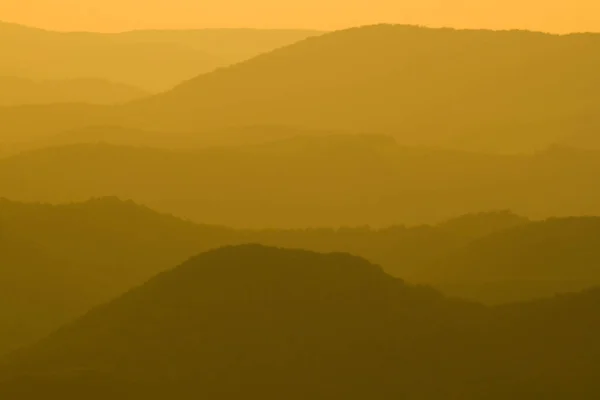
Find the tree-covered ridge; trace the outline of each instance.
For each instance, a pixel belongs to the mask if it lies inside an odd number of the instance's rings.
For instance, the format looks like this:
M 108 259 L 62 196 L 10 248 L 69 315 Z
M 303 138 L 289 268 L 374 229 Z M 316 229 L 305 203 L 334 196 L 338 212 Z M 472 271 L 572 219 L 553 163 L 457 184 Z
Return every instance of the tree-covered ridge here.
M 0 393 L 16 400 L 36 399 L 41 395 L 69 400 L 86 396 L 124 399 L 139 396 L 150 399 L 207 396 L 218 399 L 256 398 L 271 399 L 335 398 L 364 399 L 420 398 L 433 400 L 445 396 L 466 399 L 529 399 L 534 396 L 552 399 L 594 398 L 600 391 L 593 369 L 600 356 L 595 345 L 600 326 L 597 310 L 600 298 L 597 290 L 540 301 L 493 308 L 446 298 L 431 289 L 409 285 L 363 259 L 342 253 L 324 254 L 251 245 L 221 248 L 198 255 L 174 269 L 161 274 L 115 300 L 97 308 L 33 346 L 12 354 L 0 370 Z
M 376 262 L 389 274 L 409 281 L 433 285 L 452 295 L 492 303 L 551 296 L 556 293 L 585 289 L 600 283 L 600 275 L 595 264 L 598 254 L 594 232 L 600 228 L 596 218 L 563 219 L 535 222 L 505 211 L 467 215 L 435 225 L 395 226 L 378 229 L 359 227 L 281 230 L 237 230 L 218 226 L 200 225 L 153 211 L 149 208 L 115 198 L 98 198 L 87 202 L 59 205 L 18 203 L 5 200 L 0 201 L 0 243 L 5 250 L 0 255 L 0 290 L 11 295 L 0 299 L 0 312 L 6 317 L 0 333 L 0 352 L 33 342 L 96 305 L 106 301 L 201 252 L 223 246 L 250 243 L 327 252 L 342 252 L 354 254 Z M 510 259 L 510 250 L 516 255 Z

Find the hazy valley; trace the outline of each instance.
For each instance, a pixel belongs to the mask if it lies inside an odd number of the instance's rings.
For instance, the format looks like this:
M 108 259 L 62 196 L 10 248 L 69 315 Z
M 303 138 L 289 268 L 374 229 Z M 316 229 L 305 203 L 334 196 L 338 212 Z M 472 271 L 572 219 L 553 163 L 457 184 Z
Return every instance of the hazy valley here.
M 598 381 L 600 306 L 600 33 L 558 35 L 525 31 L 460 30 L 381 24 L 328 32 L 292 29 L 248 29 L 142 30 L 117 33 L 49 31 L 0 22 L 0 398 L 11 400 L 239 399 L 590 400 L 600 397 Z

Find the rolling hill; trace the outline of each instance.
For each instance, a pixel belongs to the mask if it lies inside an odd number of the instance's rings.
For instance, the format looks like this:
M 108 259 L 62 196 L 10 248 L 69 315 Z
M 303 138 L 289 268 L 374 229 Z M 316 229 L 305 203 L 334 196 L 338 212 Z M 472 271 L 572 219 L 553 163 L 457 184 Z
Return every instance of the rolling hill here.
M 309 37 L 318 36 L 325 33 L 317 30 L 271 29 L 201 29 L 199 30 L 138 30 L 109 35 L 125 43 L 166 43 L 186 47 L 216 55 L 222 60 L 230 64 L 234 64 L 256 56 L 300 41 Z
M 389 137 L 368 135 L 314 135 L 259 145 L 212 147 L 190 151 L 179 151 L 105 144 L 84 144 L 47 148 L 0 159 L 0 196 L 22 201 L 64 202 L 83 201 L 93 197 L 113 196 L 135 200 L 156 209 L 204 223 L 243 228 L 299 228 L 337 226 L 381 226 L 432 223 L 469 213 L 509 209 L 518 214 L 537 219 L 600 214 L 596 177 L 600 170 L 600 153 L 557 147 L 531 155 L 495 155 L 398 146 Z
M 197 225 L 157 213 L 132 203 L 106 198 L 79 204 L 53 206 L 38 204 L 23 204 L 0 200 L 0 291 L 4 294 L 0 299 L 0 314 L 2 318 L 0 329 L 0 354 L 39 339 L 97 304 L 104 302 L 143 282 L 155 274 L 181 262 L 196 253 L 230 241 L 227 229 Z
M 437 145 L 498 151 L 519 151 L 539 149 L 574 131 L 587 129 L 578 122 L 583 118 L 592 118 L 597 112 L 599 80 L 595 72 L 600 65 L 600 35 L 588 34 L 559 36 L 517 31 L 498 32 L 439 29 L 381 25 L 340 31 L 308 39 L 237 65 L 198 77 L 168 92 L 142 102 L 133 114 L 151 114 L 156 116 L 151 123 L 177 130 L 188 130 L 192 127 L 221 125 L 279 124 L 311 128 L 350 130 L 390 134 L 403 144 Z
M 0 289 L 2 296 L 0 303 L 0 354 L 24 344 L 30 344 L 56 329 L 59 325 L 68 321 L 86 311 L 89 306 L 95 304 L 95 294 L 82 285 L 87 279 L 71 262 L 47 251 L 36 244 L 25 239 L 9 236 L 0 224 L 2 231 L 0 235 Z
M 378 230 L 363 227 L 332 229 L 280 230 L 236 230 L 215 226 L 199 225 L 155 212 L 145 207 L 113 198 L 100 198 L 81 203 L 58 205 L 16 203 L 5 200 L 0 201 L 0 290 L 7 295 L 0 300 L 0 314 L 4 317 L 0 335 L 0 354 L 41 338 L 62 324 L 82 314 L 95 305 L 106 301 L 145 281 L 155 274 L 164 271 L 198 253 L 222 246 L 252 243 L 325 252 L 347 252 L 375 261 L 391 275 L 434 286 L 450 294 L 488 303 L 504 303 L 515 300 L 527 300 L 590 287 L 600 283 L 600 273 L 594 265 L 598 256 L 593 235 L 598 228 L 597 217 L 532 222 L 507 212 L 472 214 L 431 226 L 392 226 Z
M 39 80 L 97 78 L 140 87 L 153 92 L 169 89 L 182 81 L 223 66 L 238 62 L 261 53 L 319 33 L 310 31 L 209 30 L 203 31 L 140 31 L 117 34 L 103 34 L 83 32 L 66 33 L 49 31 L 0 22 L 0 40 L 3 44 L 3 56 L 0 62 L 0 76 L 15 76 Z
M 419 267 L 487 233 L 524 223 L 526 220 L 508 214 L 469 216 L 440 225 L 414 228 L 395 227 L 379 231 L 367 229 L 345 229 L 240 231 L 214 226 L 198 225 L 152 211 L 146 207 L 112 198 L 100 198 L 81 203 L 59 205 L 25 204 L 0 199 L 0 290 L 5 294 L 0 301 L 0 314 L 4 317 L 0 333 L 0 354 L 41 338 L 64 323 L 83 313 L 96 304 L 106 301 L 143 282 L 152 276 L 202 251 L 221 246 L 251 242 L 324 251 L 349 251 L 372 258 L 397 275 L 418 276 Z
M 73 103 L 104 104 L 114 104 L 125 103 L 149 95 L 148 92 L 131 86 L 113 83 L 97 79 L 82 79 L 47 81 L 34 81 L 22 78 L 8 77 L 0 77 L 0 106 L 6 106 L 38 104 Z
M 173 397 L 190 390 L 188 395 L 216 398 L 236 398 L 242 394 L 248 398 L 277 398 L 293 388 L 292 398 L 325 398 L 324 395 L 354 398 L 376 390 L 373 394 L 401 393 L 416 377 L 397 375 L 393 370 L 396 362 L 408 364 L 405 353 L 420 335 L 426 343 L 434 342 L 445 326 L 460 328 L 459 315 L 477 313 L 481 308 L 447 301 L 433 291 L 407 286 L 401 281 L 387 276 L 377 267 L 361 259 L 342 254 L 321 255 L 304 251 L 281 250 L 256 246 L 241 246 L 208 252 L 190 260 L 174 270 L 164 273 L 113 302 L 96 309 L 33 348 L 24 350 L 17 358 L 15 370 L 30 374 L 70 375 L 75 370 L 113 377 L 124 383 L 174 391 Z M 115 384 L 116 396 L 122 387 Z
M 595 343 L 600 330 L 598 311 L 600 293 L 593 291 L 495 308 L 445 298 L 429 288 L 412 286 L 385 274 L 379 267 L 347 254 L 325 254 L 248 245 L 218 249 L 193 258 L 173 270 L 164 273 L 111 302 L 97 308 L 33 346 L 12 354 L 0 369 L 0 395 L 16 400 L 45 398 L 78 399 L 82 397 L 100 399 L 208 397 L 216 399 L 307 399 L 417 398 L 426 400 L 443 398 L 480 399 L 545 399 L 595 398 L 600 392 L 594 368 L 600 356 Z
M 600 79 L 595 72 L 600 66 L 600 34 L 552 35 L 532 32 L 436 29 L 407 26 L 379 25 L 351 29 L 315 36 L 237 64 L 195 77 L 169 91 L 114 109 L 92 107 L 77 110 L 69 107 L 51 108 L 0 109 L 0 118 L 7 135 L 23 137 L 56 135 L 64 131 L 94 126 L 119 126 L 130 129 L 153 130 L 173 134 L 210 132 L 248 126 L 286 126 L 304 130 L 343 131 L 391 135 L 402 145 L 432 145 L 459 149 L 501 152 L 529 152 L 542 149 L 553 143 L 566 141 L 584 144 L 584 139 L 598 127 L 598 98 Z
M 580 217 L 578 218 L 555 218 L 518 225 L 512 228 L 498 230 L 488 235 L 484 235 L 472 241 L 465 246 L 454 249 L 432 264 L 421 266 L 421 273 L 428 278 L 427 282 L 438 286 L 448 292 L 488 302 L 498 302 L 517 301 L 569 291 L 578 291 L 600 284 L 600 254 L 599 250 L 600 219 L 596 217 Z

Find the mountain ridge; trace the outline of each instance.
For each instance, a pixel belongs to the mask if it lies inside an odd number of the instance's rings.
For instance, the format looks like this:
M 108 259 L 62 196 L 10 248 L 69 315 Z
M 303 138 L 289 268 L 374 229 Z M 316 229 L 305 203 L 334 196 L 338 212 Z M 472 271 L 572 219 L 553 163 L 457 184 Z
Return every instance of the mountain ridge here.
M 469 400 L 506 398 L 529 399 L 533 394 L 556 400 L 575 394 L 589 400 L 600 391 L 595 375 L 588 370 L 600 358 L 600 352 L 591 348 L 600 329 L 600 319 L 594 309 L 600 302 L 599 289 L 537 301 L 492 308 L 445 297 L 431 289 L 409 285 L 388 275 L 364 259 L 342 254 L 325 254 L 253 245 L 240 245 L 207 251 L 96 309 L 33 346 L 12 354 L 0 369 L 0 393 L 16 400 L 30 400 L 41 394 L 72 400 L 91 390 L 92 396 L 122 399 L 140 396 L 151 399 L 207 396 L 218 399 L 253 398 L 277 399 L 287 395 L 294 399 L 343 397 L 348 399 L 416 397 L 427 400 L 446 395 Z
M 290 139 L 259 145 L 205 147 L 187 151 L 118 145 L 107 143 L 84 143 L 40 149 L 0 159 L 0 194 L 15 200 L 55 202 L 83 201 L 91 197 L 113 195 L 141 202 L 154 208 L 205 223 L 243 228 L 303 228 L 325 226 L 376 226 L 431 223 L 473 212 L 507 209 L 535 219 L 600 214 L 595 200 L 600 194 L 593 183 L 596 171 L 600 171 L 600 152 L 558 146 L 532 155 L 504 155 L 404 146 L 383 136 L 361 135 L 316 135 L 312 137 Z M 163 185 L 169 185 L 169 193 L 164 193 Z M 577 197 L 573 193 L 587 193 Z
M 50 119 L 53 133 L 96 125 L 120 125 L 125 128 L 148 129 L 171 132 L 192 132 L 244 126 L 279 125 L 308 129 L 355 131 L 392 135 L 403 145 L 431 145 L 462 149 L 517 153 L 535 151 L 574 135 L 584 137 L 596 124 L 599 81 L 595 72 L 600 66 L 600 34 L 574 34 L 562 36 L 518 31 L 452 30 L 389 25 L 376 25 L 333 32 L 309 38 L 209 73 L 200 74 L 171 90 L 109 112 L 97 108 L 88 110 L 86 118 L 59 120 L 40 112 L 39 118 Z M 8 131 L 16 134 L 25 130 L 22 118 L 17 117 L 16 110 L 3 109 L 0 113 Z M 581 125 L 578 120 L 587 115 L 590 123 Z M 36 130 L 49 132 L 50 127 L 37 126 Z
M 0 62 L 0 75 L 16 76 L 37 79 L 101 78 L 133 85 L 155 93 L 170 88 L 181 81 L 222 66 L 237 62 L 268 50 L 320 33 L 311 31 L 230 31 L 226 30 L 206 31 L 199 30 L 181 31 L 143 31 L 108 34 L 88 32 L 58 32 L 12 24 L 0 23 L 0 36 L 3 40 L 5 56 Z M 148 70 L 148 64 L 161 66 L 157 69 Z M 44 68 L 37 67 L 44 62 Z

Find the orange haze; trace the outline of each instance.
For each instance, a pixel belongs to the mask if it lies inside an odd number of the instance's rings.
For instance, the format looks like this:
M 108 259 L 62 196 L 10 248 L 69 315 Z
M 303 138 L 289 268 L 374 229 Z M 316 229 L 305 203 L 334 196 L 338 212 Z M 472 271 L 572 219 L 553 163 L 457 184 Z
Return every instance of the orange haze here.
M 382 22 L 473 28 L 509 29 L 516 28 L 557 32 L 582 31 L 600 31 L 600 0 L 296 0 L 124 0 L 0 0 L 0 20 L 58 30 L 118 31 L 135 29 L 158 28 L 178 29 L 183 28 L 245 27 L 268 28 L 313 28 L 326 30 Z

